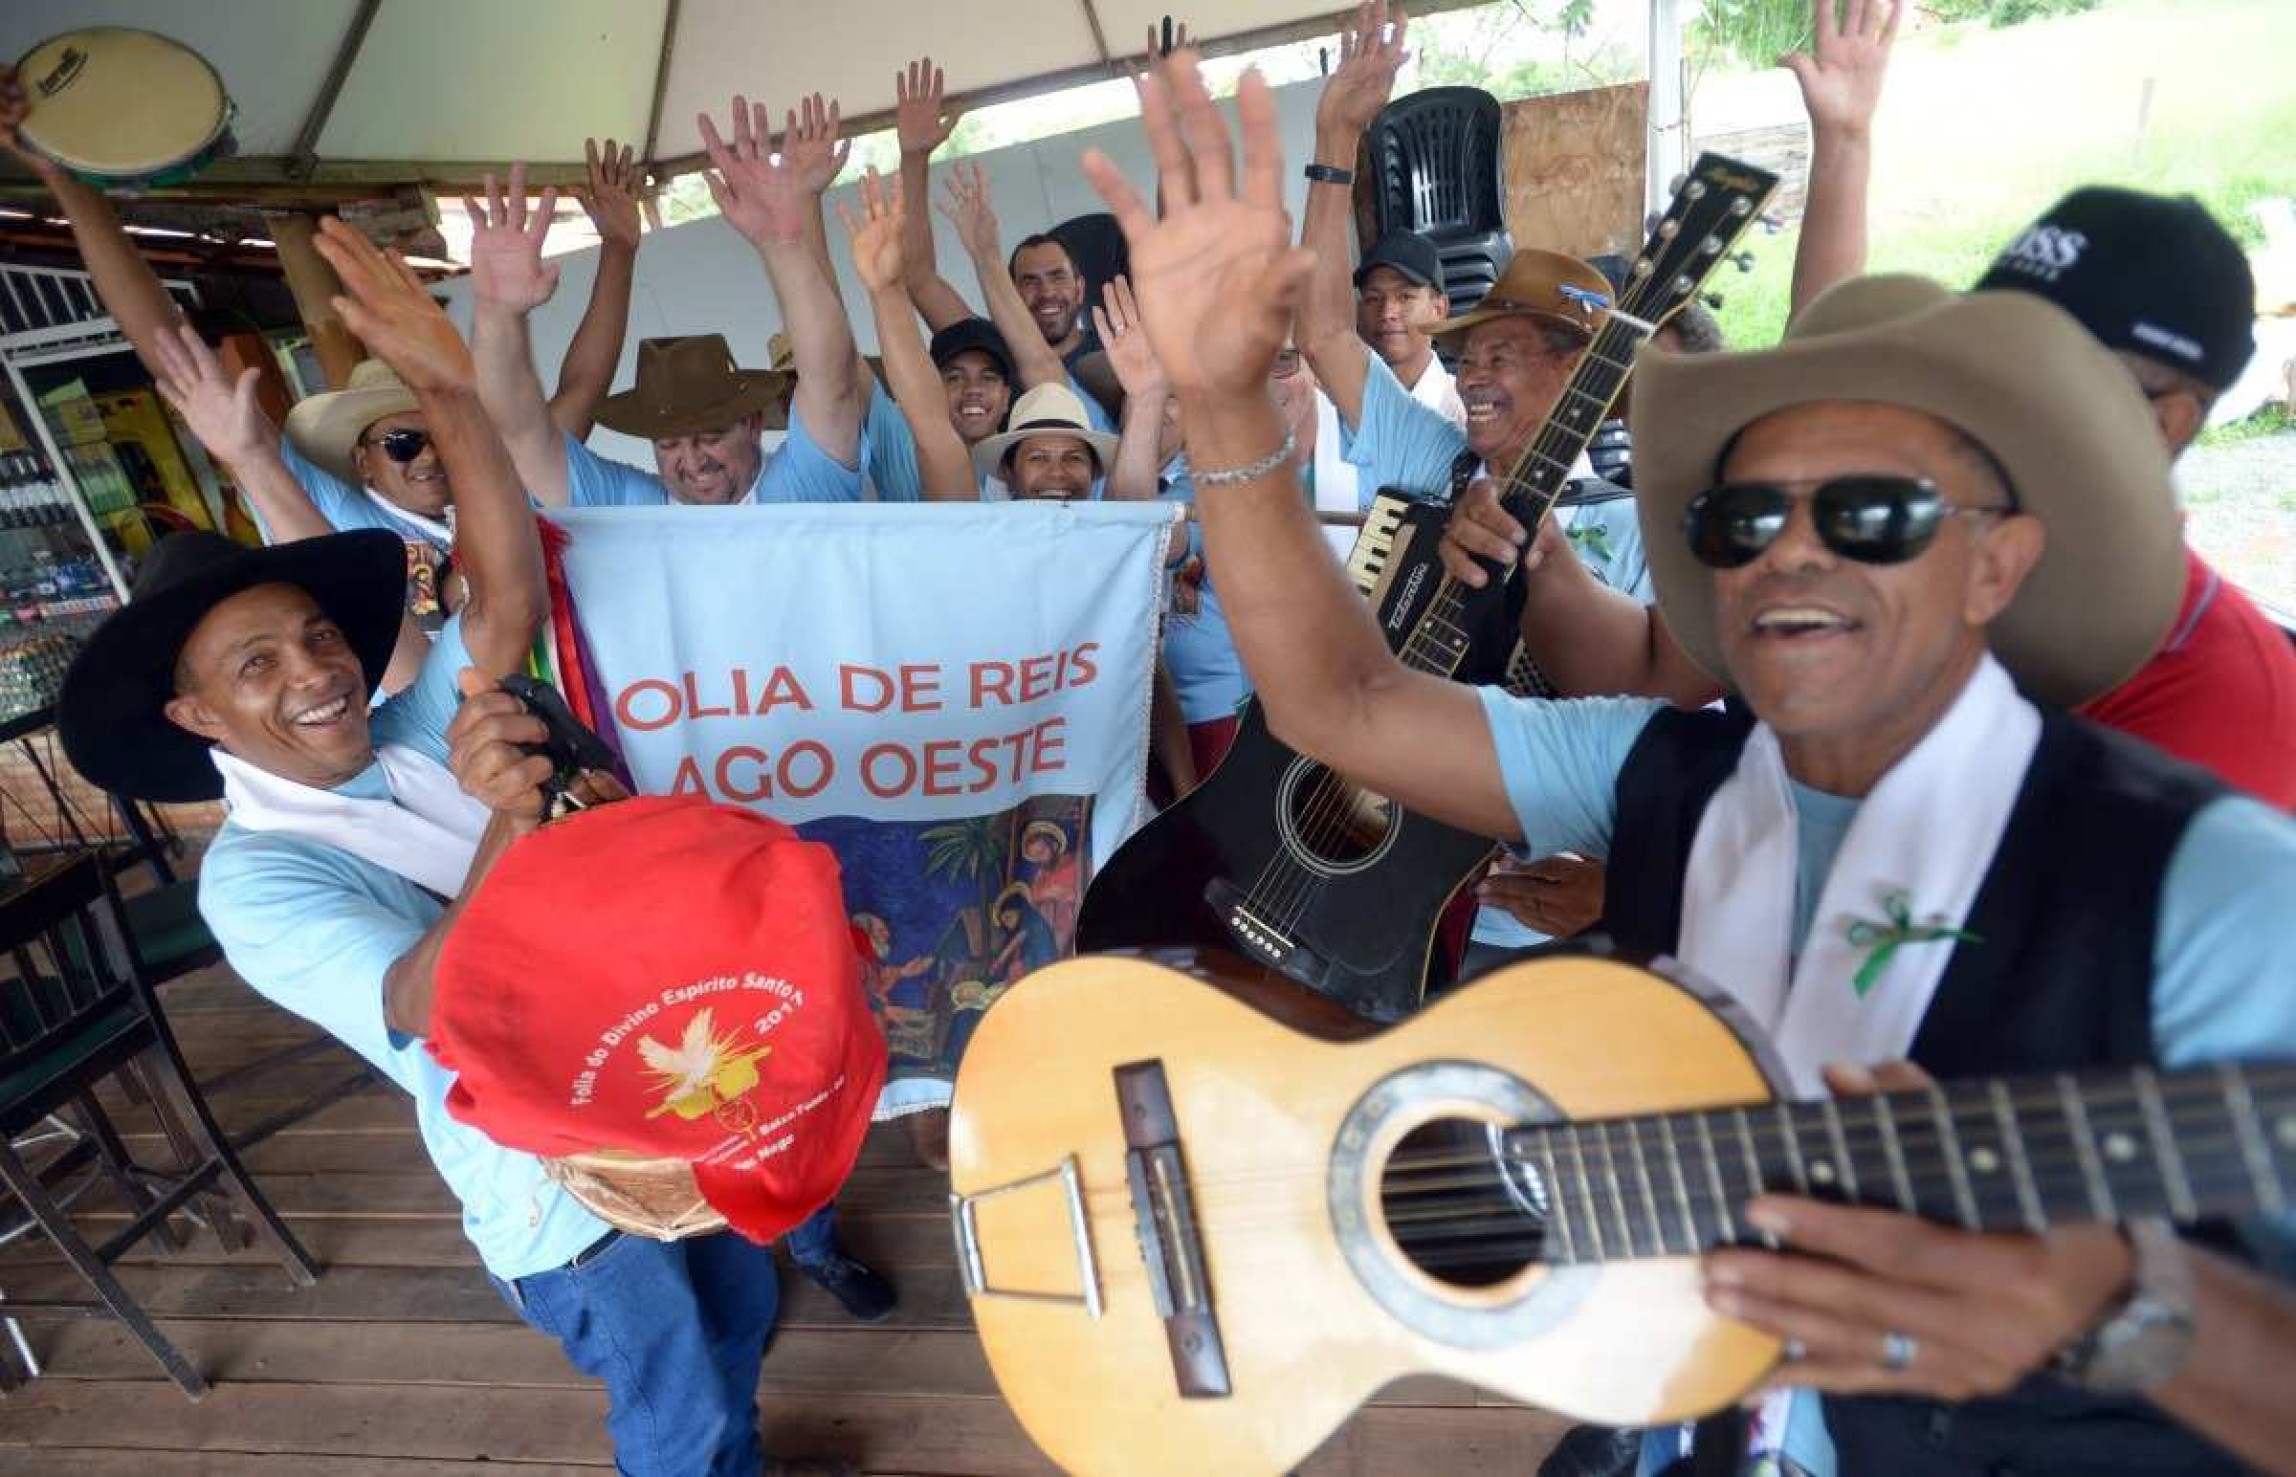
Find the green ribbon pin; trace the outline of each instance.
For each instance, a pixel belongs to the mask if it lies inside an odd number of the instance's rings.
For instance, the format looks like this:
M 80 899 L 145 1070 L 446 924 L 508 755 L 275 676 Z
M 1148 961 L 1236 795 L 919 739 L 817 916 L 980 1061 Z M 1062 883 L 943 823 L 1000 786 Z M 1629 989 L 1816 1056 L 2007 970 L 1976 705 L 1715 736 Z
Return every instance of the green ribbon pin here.
M 1868 951 L 1851 982 L 1859 999 L 1865 998 L 1901 945 L 1947 941 L 1982 943 L 1980 935 L 1949 926 L 1939 916 L 1920 924 L 1912 918 L 1909 894 L 1902 890 L 1891 890 L 1882 896 L 1882 907 L 1887 916 L 1886 922 L 1854 918 L 1846 925 L 1846 938 L 1853 947 Z

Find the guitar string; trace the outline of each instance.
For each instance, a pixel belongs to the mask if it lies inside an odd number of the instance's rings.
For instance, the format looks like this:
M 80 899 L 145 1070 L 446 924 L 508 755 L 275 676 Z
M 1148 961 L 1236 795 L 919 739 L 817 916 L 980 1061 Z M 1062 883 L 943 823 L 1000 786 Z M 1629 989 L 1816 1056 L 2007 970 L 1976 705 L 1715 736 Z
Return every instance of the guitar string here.
M 1582 447 L 1592 432 L 1558 431 L 1555 422 L 1566 402 L 1575 395 L 1592 403 L 1598 396 L 1575 389 L 1582 372 L 1586 373 L 1590 391 L 1600 390 L 1604 408 L 1614 401 L 1626 377 L 1617 364 L 1617 351 L 1634 347 L 1635 335 L 1622 329 L 1616 345 L 1605 344 L 1613 325 L 1607 322 L 1592 340 L 1529 449 L 1515 463 L 1507 476 L 1510 489 L 1525 481 L 1525 468 L 1542 459 L 1555 468 L 1568 470 L 1562 454 L 1574 436 Z M 1440 676 L 1451 676 L 1466 656 L 1463 628 L 1459 625 L 1465 588 L 1446 572 L 1428 606 L 1397 654 L 1406 666 Z M 1334 815 L 1344 818 L 1355 809 L 1354 796 L 1367 793 L 1323 767 L 1316 784 L 1330 795 L 1319 817 L 1311 803 L 1309 820 L 1301 826 L 1302 831 L 1316 831 L 1315 822 Z M 1288 931 L 1303 916 L 1319 878 L 1310 872 L 1292 898 L 1280 905 Z M 1553 490 L 1532 489 L 1540 505 L 1530 521 L 1533 528 L 1551 513 L 1563 485 L 1558 481 Z M 1430 650 L 1430 628 L 1439 624 L 1461 640 L 1458 648 L 1445 644 Z M 1326 826 L 1314 839 L 1326 846 L 1345 835 L 1345 819 L 1335 827 Z M 1602 377 L 1588 365 L 1609 369 L 1615 380 L 1605 389 L 1595 382 Z
M 1622 1183 L 1620 1198 L 1638 1207 L 1648 1202 L 1704 1206 L 1737 1205 L 1756 1194 L 1805 1194 L 1806 1174 L 1798 1182 L 1786 1160 L 1758 1157 L 1762 1186 L 1740 1194 L 1728 1192 L 1718 1201 L 1704 1185 L 1685 1185 L 1685 1194 L 1648 1197 Z M 2236 1178 L 2253 1183 L 2253 1174 L 2235 1134 L 2178 1144 L 2189 1182 Z M 1245 1178 L 1260 1180 L 1255 1191 L 1282 1180 L 1298 1181 L 1325 1178 L 1327 1171 L 1322 1169 L 1246 1177 L 1214 1177 L 1191 1185 L 1191 1198 L 1203 1209 L 1262 1203 L 1250 1196 L 1222 1193 L 1245 1185 Z M 1906 1179 L 1918 1202 L 1924 1190 L 1951 1193 L 1964 1184 L 1974 1193 L 1998 1186 L 2006 1192 L 2016 1187 L 2004 1163 L 1998 1180 L 1982 1176 L 1972 1179 L 1964 1156 L 1960 1169 L 1908 1169 Z M 2089 1183 L 2078 1153 L 2031 1160 L 2036 1184 L 2045 1171 L 2055 1185 L 2068 1188 Z M 2121 1176 L 2106 1170 L 2104 1180 L 2117 1199 L 2134 1190 L 2165 1192 L 2166 1178 L 2154 1167 L 2143 1171 L 2158 1186 L 2131 1185 L 2124 1165 Z M 1084 1190 L 1086 1199 L 1111 1204 L 1131 1204 L 1128 1186 Z M 1725 1181 L 1744 1180 L 1744 1165 L 1722 1154 L 1716 1164 Z M 1511 1177 L 1493 1167 L 1474 1188 L 1503 1191 Z M 1896 1202 L 1892 1195 L 1859 1195 L 1856 1203 L 1886 1208 Z M 1895 1190 L 1895 1176 L 1886 1174 L 1871 1177 L 1874 1188 Z M 1411 1199 L 1409 1190 L 1389 1190 L 1383 1180 L 1382 1199 Z M 1821 1191 L 1838 1190 L 1843 1183 L 1838 1174 L 1832 1182 L 1812 1187 Z
M 1618 360 L 1638 345 L 1638 335 L 1611 319 L 1593 336 L 1530 447 L 1516 461 L 1507 478 L 1510 489 L 1524 483 L 1525 469 L 1538 460 L 1565 474 L 1573 461 L 1562 456 L 1574 438 L 1582 451 L 1594 431 L 1556 426 L 1566 404 L 1575 396 L 1606 410 L 1614 403 L 1630 370 Z M 1465 629 L 1460 624 L 1465 587 L 1446 572 L 1428 606 L 1397 654 L 1403 665 L 1439 676 L 1453 676 L 1468 654 Z M 1370 793 L 1319 764 L 1314 793 L 1298 828 L 1310 855 L 1336 846 L 1349 833 L 1348 819 Z M 1295 930 L 1325 880 L 1318 871 L 1293 865 L 1289 869 L 1298 877 L 1285 898 L 1267 898 L 1285 933 Z M 1539 505 L 1528 522 L 1533 532 L 1553 512 L 1565 484 L 1559 477 L 1550 491 L 1533 487 L 1533 498 Z M 1430 626 L 1447 628 L 1459 643 L 1428 650 Z M 1609 371 L 1613 382 L 1598 393 L 1582 393 L 1575 388 L 1582 373 L 1587 375 L 1589 391 L 1597 391 L 1602 369 Z M 1618 329 L 1616 344 L 1604 342 Z
M 1965 1105 L 1983 1115 L 1983 1123 L 1955 1114 L 1951 1139 L 1966 1146 L 1956 1155 L 1944 1148 L 1948 1135 L 1923 1121 L 1928 1112 L 1911 1098 L 1897 1128 L 1901 1150 L 1911 1155 L 1952 1158 L 1962 1169 L 1920 1170 L 1908 1164 L 1908 1177 L 1933 1185 L 1953 1183 L 1958 1173 L 1965 1173 L 1970 1150 L 1999 1127 L 1983 1104 Z M 1790 1151 L 1784 1127 L 1775 1120 L 1776 1104 L 1747 1104 L 1745 1144 L 1761 1160 L 1765 1178 L 1775 1168 L 1791 1179 L 1790 1167 L 1801 1145 L 1809 1143 L 1812 1125 L 1799 1125 Z M 2222 1121 L 2174 1133 L 2173 1143 L 2189 1171 L 2202 1156 L 2230 1155 L 2245 1172 L 2250 1144 L 2236 1126 Z M 2025 1142 L 2026 1163 L 2036 1177 L 2074 1172 L 2086 1176 L 2088 1155 L 2100 1153 L 2106 1134 L 2091 1133 L 2089 1142 Z M 1488 1152 L 1460 1154 L 1437 1151 L 1409 1151 L 1391 1156 L 1385 1163 L 1386 1174 L 1473 1169 L 1489 1172 L 1491 1184 L 1503 1181 Z M 1327 1168 L 1286 1167 L 1190 1178 L 1198 1200 L 1209 1200 L 1217 1189 L 1324 1176 Z M 2203 1093 L 2213 1116 L 2224 1112 L 2214 1077 L 2186 1083 L 2161 1082 L 2163 1105 L 2171 1111 L 2191 1107 L 2191 1094 Z M 2262 1101 L 2292 1088 L 2275 1072 L 2259 1083 L 2251 1072 L 2250 1089 L 2259 1099 L 2259 1116 L 2281 1123 L 2296 1105 Z M 2093 1114 L 2143 1108 L 2140 1095 L 2132 1086 L 2127 1097 L 2115 1100 L 2108 1089 L 2088 1092 L 2083 1100 Z M 2141 1120 L 2119 1130 L 2140 1141 L 2156 1176 L 2165 1179 L 2167 1167 L 2159 1163 Z M 1580 1132 L 1597 1124 L 1643 1120 L 1614 1119 L 1526 1126 L 1527 1131 L 1558 1130 Z M 2053 1095 L 2047 1099 L 2027 1098 L 2024 1107 L 2044 1114 L 2058 1110 L 2062 1101 Z M 1845 1113 L 1844 1132 L 1878 1132 L 1879 1119 L 1858 1122 Z M 2274 1172 L 2279 1174 L 2288 1149 L 2275 1138 L 2267 1154 Z M 1123 1199 L 1129 1192 L 1120 1187 L 1086 1193 Z M 1725 1152 L 1726 1145 L 1716 1149 L 1717 1159 L 1736 1163 L 1741 1156 Z M 1830 1147 L 1821 1155 L 1811 1155 L 1832 1160 Z M 1893 1177 L 1886 1174 L 1875 1178 L 1877 1184 Z M 1725 1133 L 1739 1134 L 1733 1122 Z M 1737 1167 L 1725 1172 L 1737 1177 Z

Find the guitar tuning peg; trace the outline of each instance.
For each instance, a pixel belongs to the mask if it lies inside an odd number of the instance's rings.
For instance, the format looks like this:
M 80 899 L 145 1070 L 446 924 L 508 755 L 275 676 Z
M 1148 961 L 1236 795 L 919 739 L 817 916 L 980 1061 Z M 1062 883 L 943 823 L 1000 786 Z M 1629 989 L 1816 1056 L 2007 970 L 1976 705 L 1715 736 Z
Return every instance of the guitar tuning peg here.
M 1677 173 L 1671 177 L 1668 183 L 1669 194 L 1675 194 L 1680 192 L 1686 183 L 1688 178 L 1687 174 Z
M 1740 251 L 1729 258 L 1743 274 L 1753 272 L 1755 265 L 1755 257 L 1751 251 Z
M 1758 219 L 1766 234 L 1776 235 L 1786 227 L 1782 216 L 1772 212 L 1762 214 Z
M 1725 300 L 1721 293 L 1707 293 L 1700 296 L 1699 301 L 1712 311 L 1719 313 L 1724 308 Z

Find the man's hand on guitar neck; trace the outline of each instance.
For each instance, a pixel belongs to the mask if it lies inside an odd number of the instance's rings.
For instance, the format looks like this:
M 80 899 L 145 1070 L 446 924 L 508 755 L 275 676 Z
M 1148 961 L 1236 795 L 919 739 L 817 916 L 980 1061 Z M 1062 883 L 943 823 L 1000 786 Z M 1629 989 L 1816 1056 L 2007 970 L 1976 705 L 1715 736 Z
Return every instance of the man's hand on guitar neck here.
M 1484 477 L 1469 484 L 1457 499 L 1437 553 L 1447 574 L 1471 588 L 1480 588 L 1490 579 L 1484 560 L 1508 568 L 1520 558 L 1526 578 L 1520 631 L 1529 655 L 1563 696 L 1652 695 L 1684 707 L 1698 707 L 1719 697 L 1722 689 L 1681 651 L 1657 609 L 1605 586 L 1577 557 L 1558 519 L 1546 517 L 1533 538 L 1501 504 L 1495 482 Z
M 2105 1318 L 2131 1284 L 2133 1255 L 2117 1228 L 2084 1225 L 2037 1236 L 1970 1233 L 1892 1211 L 1854 1208 L 1793 1197 L 1766 1196 L 1749 1203 L 1745 1218 L 1783 1243 L 1785 1251 L 1727 1250 L 1706 1260 L 1707 1298 L 1716 1311 L 1785 1339 L 1788 1354 L 1773 1384 L 1845 1394 L 1920 1396 L 1956 1401 L 2005 1392 Z M 1837 1097 L 1921 1089 L 1930 1079 L 1910 1063 L 1894 1062 L 1870 1069 L 1828 1068 L 1827 1078 Z

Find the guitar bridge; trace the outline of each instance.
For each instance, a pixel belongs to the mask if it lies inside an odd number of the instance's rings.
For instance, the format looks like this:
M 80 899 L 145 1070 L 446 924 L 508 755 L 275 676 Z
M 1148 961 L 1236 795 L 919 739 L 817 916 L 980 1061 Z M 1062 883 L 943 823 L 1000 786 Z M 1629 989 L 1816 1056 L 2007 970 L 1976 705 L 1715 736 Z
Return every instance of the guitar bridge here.
M 1151 1061 L 1117 1067 L 1114 1077 L 1127 1146 L 1126 1167 L 1135 1226 L 1156 1312 L 1164 1322 L 1179 1395 L 1187 1399 L 1219 1398 L 1232 1392 L 1212 1297 L 1169 1090 L 1161 1062 Z
M 1312 989 L 1323 989 L 1329 969 L 1327 961 L 1255 911 L 1241 888 L 1224 878 L 1215 878 L 1204 886 L 1205 899 L 1241 953 L 1257 964 L 1280 973 Z

